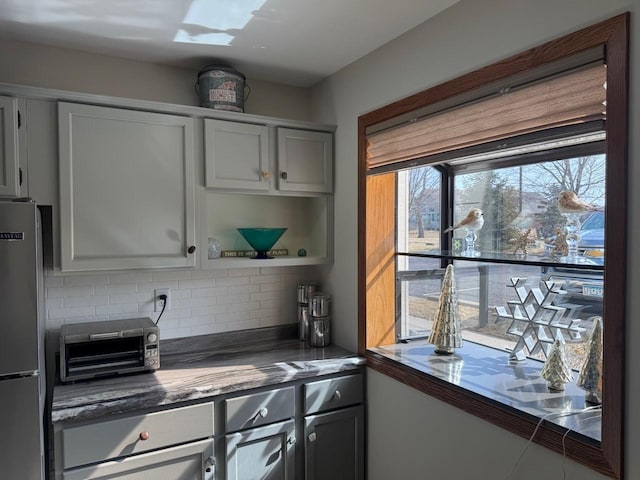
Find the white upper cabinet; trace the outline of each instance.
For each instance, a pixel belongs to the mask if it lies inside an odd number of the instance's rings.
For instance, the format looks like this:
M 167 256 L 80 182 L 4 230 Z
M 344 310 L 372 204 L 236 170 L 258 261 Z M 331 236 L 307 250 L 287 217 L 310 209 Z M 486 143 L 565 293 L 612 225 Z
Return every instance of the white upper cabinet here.
M 274 194 L 280 192 L 311 194 L 324 194 L 332 192 L 333 149 L 333 133 L 288 128 L 276 128 L 263 125 L 205 119 L 204 124 L 206 176 L 205 187 L 233 190 L 253 191 Z M 273 155 L 277 146 L 277 155 Z
M 209 119 L 205 119 L 205 140 L 206 186 L 216 188 L 239 189 L 268 191 L 270 187 L 270 161 L 269 154 L 268 127 L 261 125 L 249 124 Z
M 278 144 L 278 189 L 282 191 L 332 193 L 333 157 L 333 137 L 332 133 L 283 128 L 277 128 Z
M 61 271 L 81 271 L 195 266 L 194 132 L 193 119 L 187 117 L 78 104 L 58 103 L 59 138 L 61 258 Z
M 19 187 L 18 137 L 18 115 L 17 100 L 13 98 L 0 96 L 0 196 L 18 196 L 20 193 Z

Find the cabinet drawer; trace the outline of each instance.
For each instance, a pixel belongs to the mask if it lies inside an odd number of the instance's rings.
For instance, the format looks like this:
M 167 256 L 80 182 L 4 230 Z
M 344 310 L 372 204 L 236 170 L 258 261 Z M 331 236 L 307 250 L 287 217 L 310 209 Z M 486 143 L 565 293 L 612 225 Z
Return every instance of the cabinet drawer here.
M 62 480 L 146 480 L 150 479 L 159 480 L 213 480 L 215 476 L 214 445 L 213 438 L 174 447 L 154 451 L 126 458 L 120 461 L 109 461 L 85 467 L 81 467 L 65 471 L 62 475 Z
M 321 411 L 357 404 L 363 402 L 363 383 L 361 374 L 356 374 L 347 376 L 340 377 L 308 383 L 304 385 L 304 413 L 305 415 Z
M 113 458 L 122 457 L 185 442 L 206 438 L 214 435 L 213 403 L 207 403 L 136 416 L 75 427 L 66 428 L 62 431 L 63 465 L 65 469 L 81 465 L 104 461 Z
M 225 406 L 226 430 L 229 432 L 271 423 L 290 418 L 294 416 L 295 394 L 294 386 L 285 388 L 273 390 L 233 398 L 225 400 Z

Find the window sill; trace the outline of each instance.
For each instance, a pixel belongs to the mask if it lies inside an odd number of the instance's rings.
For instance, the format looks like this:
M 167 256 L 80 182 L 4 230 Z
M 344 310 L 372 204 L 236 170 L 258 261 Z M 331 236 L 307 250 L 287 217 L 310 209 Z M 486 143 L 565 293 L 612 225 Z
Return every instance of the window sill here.
M 586 408 L 584 391 L 573 383 L 565 385 L 565 392 L 552 392 L 547 389 L 545 380 L 540 377 L 542 363 L 534 360 L 527 360 L 513 364 L 508 362 L 508 353 L 466 341 L 463 347 L 450 356 L 434 354 L 434 347 L 423 340 L 408 343 L 369 348 L 366 353 L 368 367 L 528 439 L 536 431 L 534 441 L 560 453 L 573 458 L 578 454 L 590 459 L 588 466 L 604 473 L 610 474 L 609 466 L 600 463 L 601 414 L 599 410 L 573 415 L 563 415 L 572 410 L 580 410 Z M 537 430 L 538 423 L 545 418 Z

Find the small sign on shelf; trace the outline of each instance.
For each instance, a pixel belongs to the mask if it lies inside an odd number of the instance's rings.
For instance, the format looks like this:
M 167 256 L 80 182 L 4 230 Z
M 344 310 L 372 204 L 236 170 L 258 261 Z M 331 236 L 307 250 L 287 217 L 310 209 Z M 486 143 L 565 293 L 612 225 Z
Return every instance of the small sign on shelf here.
M 248 258 L 256 256 L 257 252 L 254 250 L 223 250 L 221 253 L 221 258 Z M 267 255 L 275 257 L 278 256 L 288 256 L 288 249 L 274 249 L 267 252 Z

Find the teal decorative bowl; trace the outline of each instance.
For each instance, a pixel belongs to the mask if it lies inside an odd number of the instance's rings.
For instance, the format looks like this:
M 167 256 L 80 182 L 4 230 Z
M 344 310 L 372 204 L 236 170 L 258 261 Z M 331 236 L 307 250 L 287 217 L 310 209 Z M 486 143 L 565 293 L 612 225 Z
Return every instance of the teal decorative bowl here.
M 256 259 L 263 259 L 274 258 L 267 255 L 268 251 L 272 249 L 273 245 L 277 242 L 287 229 L 288 228 L 238 228 L 238 230 L 243 237 L 257 253 Z

